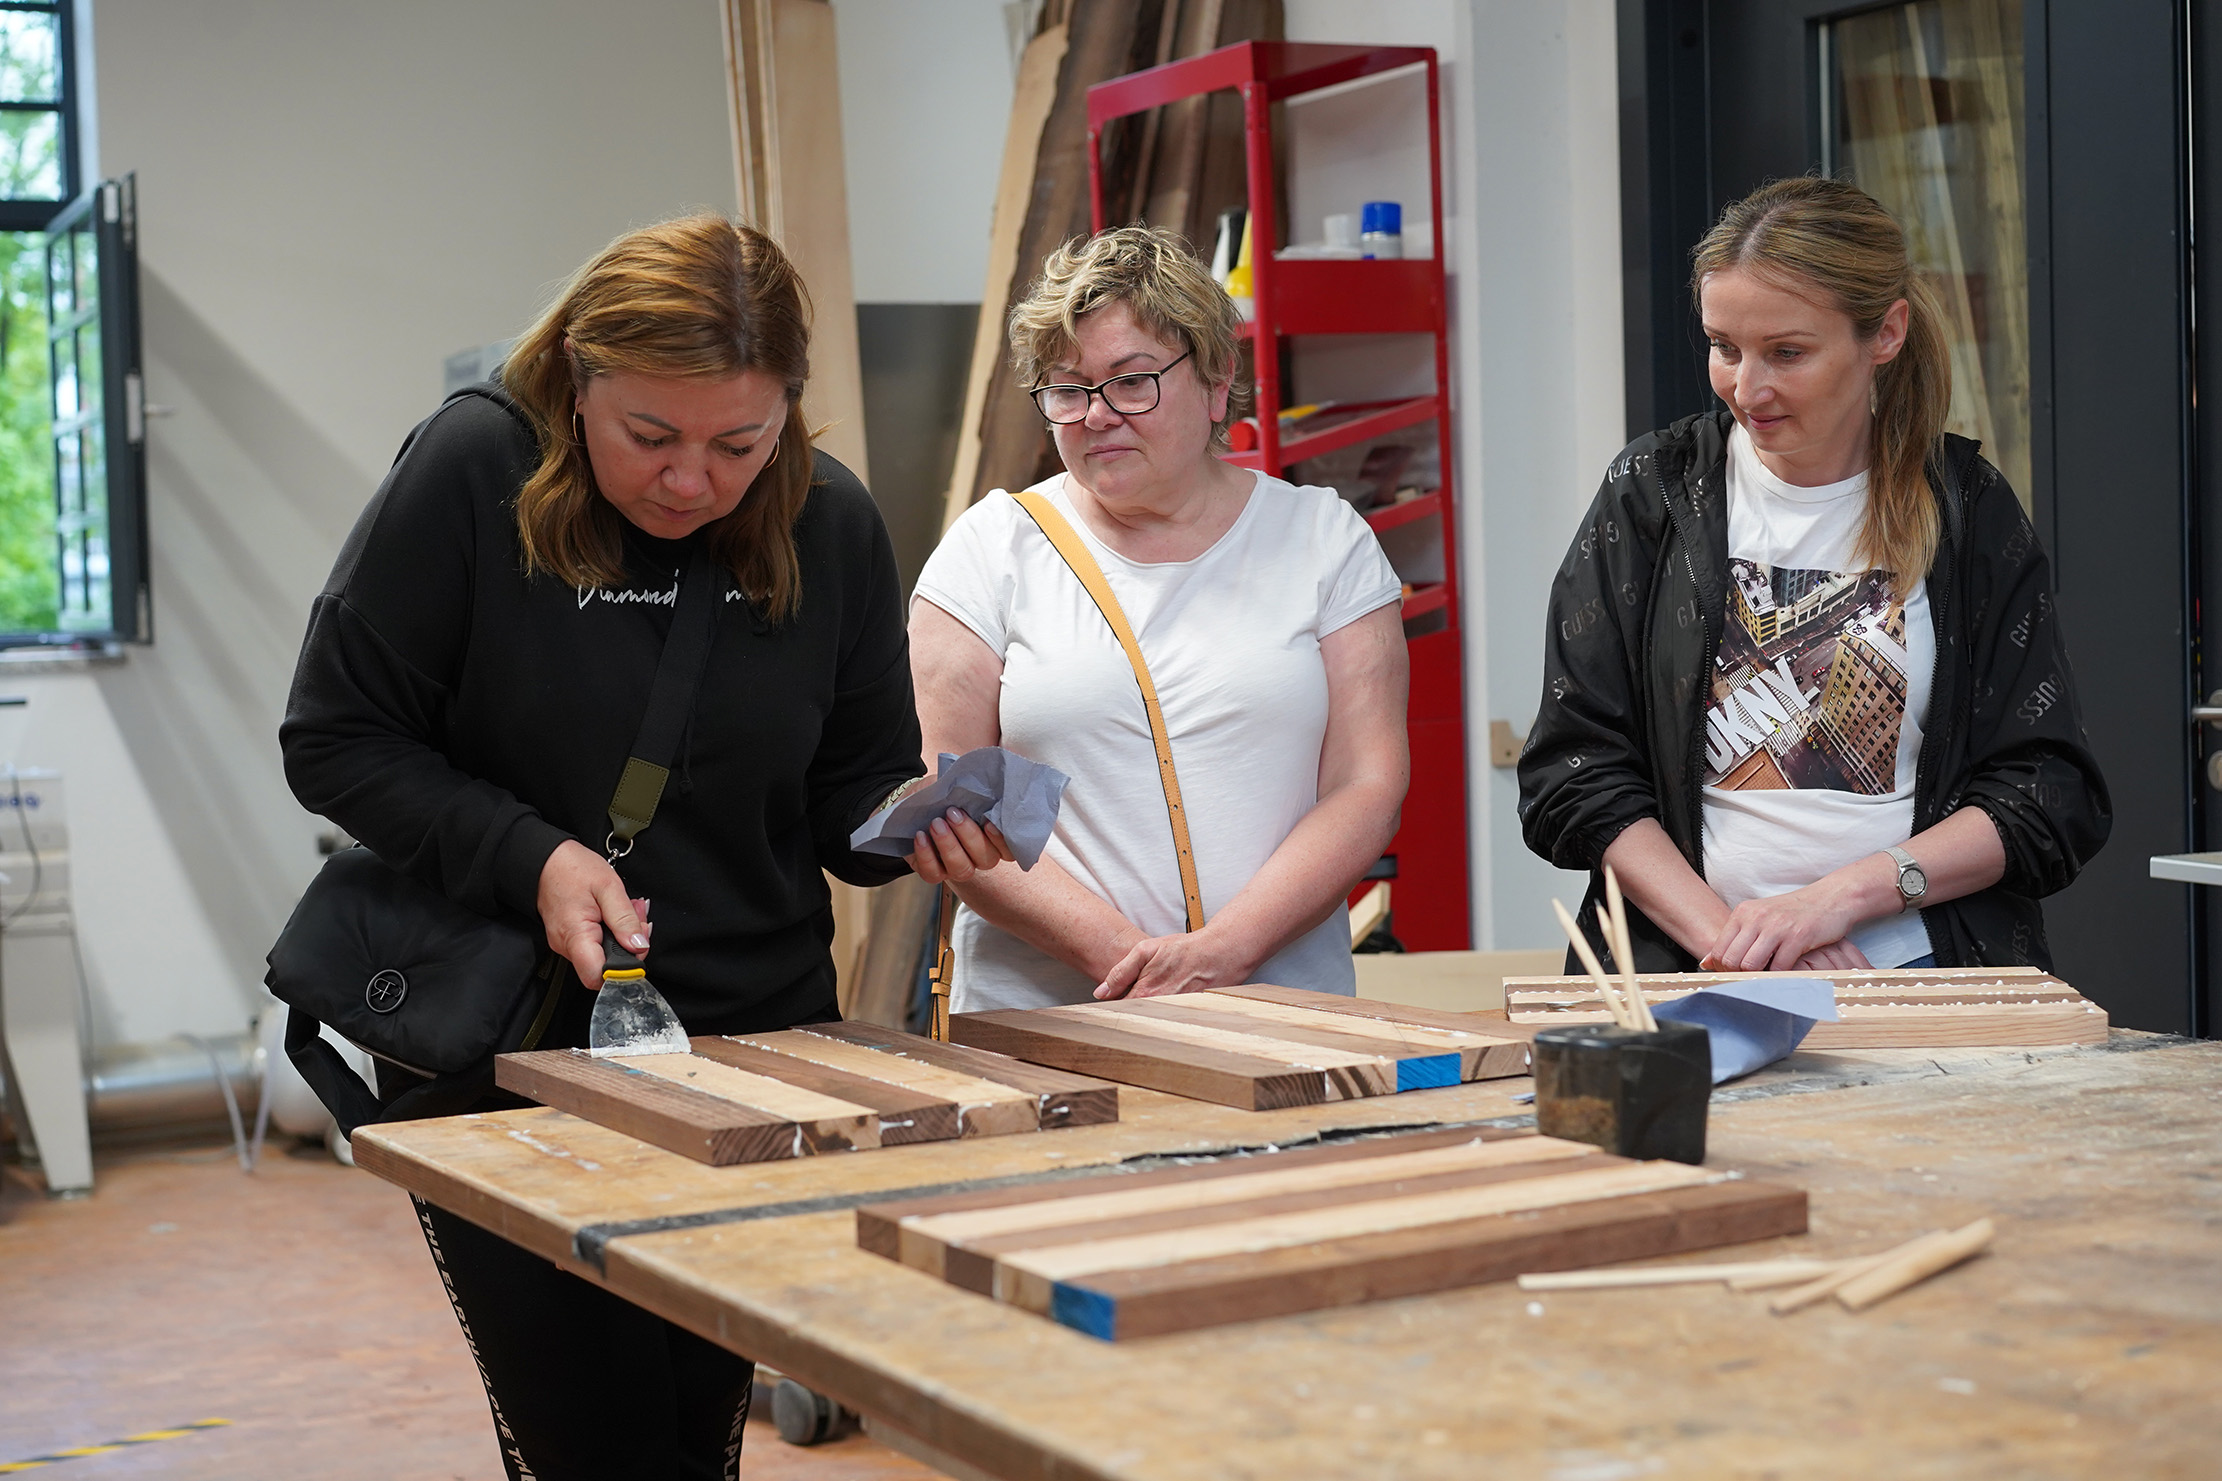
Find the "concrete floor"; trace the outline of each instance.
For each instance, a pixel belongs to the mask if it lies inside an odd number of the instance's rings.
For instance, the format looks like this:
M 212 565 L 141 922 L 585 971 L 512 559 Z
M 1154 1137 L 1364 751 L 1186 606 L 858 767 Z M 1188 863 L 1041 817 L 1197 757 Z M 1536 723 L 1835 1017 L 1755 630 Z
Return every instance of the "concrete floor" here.
M 0 1166 L 0 1464 L 207 1418 L 231 1424 L 66 1463 L 73 1481 L 159 1476 L 169 1481 L 501 1481 L 484 1396 L 404 1194 L 367 1174 L 337 1165 L 318 1148 L 292 1155 L 273 1145 L 256 1175 L 242 1174 L 226 1142 L 113 1151 L 97 1157 L 97 1193 L 84 1201 L 49 1201 L 20 1166 Z M 749 1481 L 931 1481 L 935 1473 L 860 1436 L 807 1450 L 784 1445 L 765 1414 L 751 1423 L 743 1461 Z

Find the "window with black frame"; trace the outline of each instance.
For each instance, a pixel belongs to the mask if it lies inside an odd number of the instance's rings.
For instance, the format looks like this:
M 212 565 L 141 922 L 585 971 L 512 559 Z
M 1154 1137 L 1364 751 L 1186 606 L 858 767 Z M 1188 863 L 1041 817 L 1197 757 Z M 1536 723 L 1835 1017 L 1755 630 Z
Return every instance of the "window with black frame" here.
M 138 343 L 135 198 L 130 178 L 87 185 L 79 164 L 79 42 L 68 0 L 0 0 L 0 647 L 151 636 L 146 577 L 143 422 Z

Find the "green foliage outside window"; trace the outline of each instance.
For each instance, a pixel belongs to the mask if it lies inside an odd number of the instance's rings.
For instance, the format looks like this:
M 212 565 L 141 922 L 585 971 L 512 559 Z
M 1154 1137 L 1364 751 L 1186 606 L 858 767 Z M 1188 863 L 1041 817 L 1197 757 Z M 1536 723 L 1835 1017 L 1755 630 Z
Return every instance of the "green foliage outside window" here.
M 51 425 L 43 237 L 38 233 L 0 232 L 0 633 L 51 631 L 58 626 L 56 511 Z M 53 199 L 61 195 L 60 115 L 57 111 L 0 111 L 0 199 Z M 0 12 L 0 101 L 59 104 L 58 17 L 50 13 Z

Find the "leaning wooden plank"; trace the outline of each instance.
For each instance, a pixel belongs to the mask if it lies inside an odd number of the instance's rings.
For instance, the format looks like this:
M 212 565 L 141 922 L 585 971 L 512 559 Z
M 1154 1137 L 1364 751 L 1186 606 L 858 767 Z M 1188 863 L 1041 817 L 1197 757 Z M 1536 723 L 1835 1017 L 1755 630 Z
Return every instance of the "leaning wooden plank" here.
M 691 1054 L 629 1056 L 624 1068 L 655 1076 L 794 1121 L 809 1151 L 868 1150 L 879 1146 L 879 1120 L 871 1108 L 806 1089 L 775 1077 L 738 1069 Z
M 550 1050 L 496 1056 L 496 1082 L 501 1088 L 712 1166 L 798 1157 L 810 1151 L 792 1120 L 626 1067 L 620 1060 L 597 1060 L 578 1050 Z
M 958 1043 L 999 1052 L 1054 1067 L 1244 1109 L 1261 1110 L 1323 1103 L 1335 1097 L 1322 1070 L 1297 1070 L 1278 1061 L 1194 1047 L 1134 1033 L 1111 1025 L 1035 1020 L 1041 1010 L 1008 1010 L 951 1016 L 951 1035 Z
M 1201 992 L 1174 997 L 1139 1000 L 1144 1004 L 1159 1005 L 1153 1012 L 1171 1008 L 1200 1021 L 1332 1047 L 1371 1046 L 1375 1052 L 1403 1057 L 1436 1054 L 1455 1055 L 1459 1061 L 1461 1081 L 1474 1079 L 1489 1050 L 1501 1042 L 1475 1034 L 1457 1033 L 1349 1015 L 1323 1014 L 1313 1009 Z
M 1677 1163 L 1644 1162 L 1391 1199 L 1361 1198 L 1297 1213 L 1020 1252 L 997 1260 L 994 1291 L 997 1298 L 1047 1315 L 1055 1286 L 1106 1272 L 1159 1267 L 1495 1215 L 1524 1212 L 1723 1181 L 1726 1175 Z
M 810 1025 L 796 1032 L 863 1046 L 908 1060 L 1007 1085 L 1035 1097 L 1042 1129 L 1111 1123 L 1118 1120 L 1118 1086 L 1105 1080 L 1028 1063 L 1001 1053 L 933 1040 L 864 1023 L 842 1022 Z
M 1222 1178 L 1248 1176 L 1264 1168 L 1314 1167 L 1477 1141 L 1536 1139 L 1533 1133 L 1500 1128 L 1470 1127 L 1364 1137 L 1350 1141 L 1247 1153 L 1205 1162 L 1138 1173 L 1106 1168 L 1092 1175 L 1016 1189 L 999 1188 L 862 1206 L 857 1209 L 858 1246 L 891 1259 L 898 1258 L 899 1230 L 903 1220 L 985 1208 L 1013 1207 L 1095 1195 L 1109 1191 L 1209 1183 Z
M 1807 1196 L 1796 1187 L 1732 1181 L 1385 1232 L 1184 1264 L 1094 1274 L 1062 1283 L 1053 1295 L 1050 1315 L 1063 1324 L 1109 1341 L 1146 1337 L 1368 1301 L 1425 1294 L 1501 1280 L 1522 1274 L 1673 1254 L 1805 1232 Z
M 1075 1025 L 1109 1025 L 1145 1038 L 1269 1060 L 1298 1069 L 1321 1071 L 1327 1076 L 1332 1099 L 1354 1099 L 1393 1094 L 1402 1089 L 1423 1088 L 1456 1083 L 1456 1061 L 1449 1055 L 1428 1055 L 1416 1064 L 1420 1083 L 1406 1083 L 1406 1066 L 1370 1045 L 1364 1052 L 1328 1048 L 1250 1030 L 1244 1025 L 1219 1026 L 1193 1022 L 1177 1012 L 1161 1015 L 1149 1001 L 1137 1006 L 1113 1004 L 1055 1007 L 1033 1010 L 1037 1018 Z
M 959 1136 L 973 1137 L 1001 1135 L 1039 1130 L 1041 1123 L 1036 1098 L 1015 1087 L 903 1059 L 882 1052 L 802 1032 L 786 1031 L 739 1037 L 737 1041 L 809 1063 L 882 1080 L 945 1099 L 954 1106 Z
M 893 1083 L 854 1074 L 735 1039 L 716 1036 L 697 1036 L 689 1041 L 695 1055 L 868 1108 L 879 1117 L 879 1145 L 886 1146 L 953 1139 L 961 1134 L 959 1107 L 955 1101 Z

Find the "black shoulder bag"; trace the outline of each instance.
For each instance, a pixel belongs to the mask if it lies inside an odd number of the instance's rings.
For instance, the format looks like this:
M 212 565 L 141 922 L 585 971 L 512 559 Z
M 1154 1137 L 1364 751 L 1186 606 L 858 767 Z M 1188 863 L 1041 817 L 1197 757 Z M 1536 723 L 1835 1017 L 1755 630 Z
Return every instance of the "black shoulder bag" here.
M 548 1030 L 572 973 L 547 944 L 540 921 L 522 916 L 489 917 L 464 907 L 357 846 L 333 854 L 309 886 L 268 956 L 267 986 L 289 1009 L 285 1052 L 347 1135 L 361 1124 L 456 1114 L 494 1092 L 494 1056 L 535 1047 Z M 723 584 L 705 546 L 699 543 L 683 579 L 641 727 L 610 802 L 609 858 L 621 859 L 653 818 L 702 678 Z M 324 1024 L 383 1063 L 421 1080 L 384 1103 L 319 1031 Z

